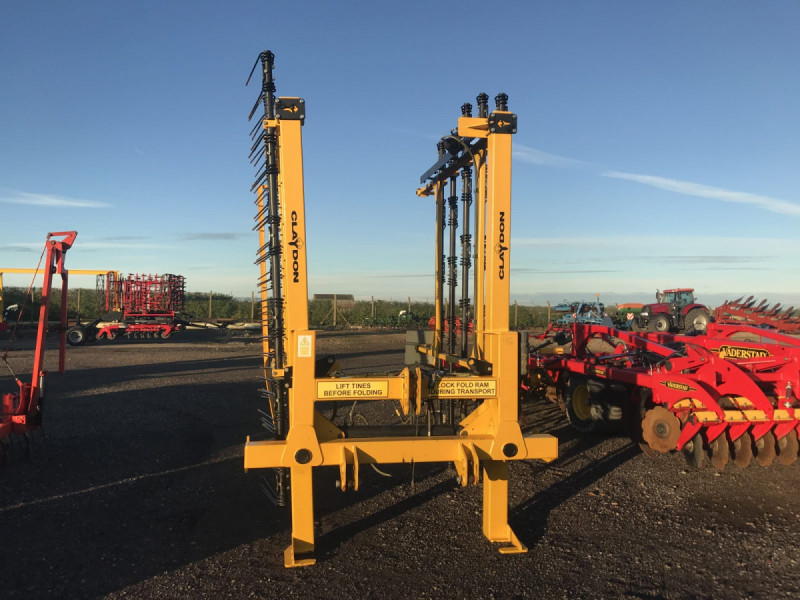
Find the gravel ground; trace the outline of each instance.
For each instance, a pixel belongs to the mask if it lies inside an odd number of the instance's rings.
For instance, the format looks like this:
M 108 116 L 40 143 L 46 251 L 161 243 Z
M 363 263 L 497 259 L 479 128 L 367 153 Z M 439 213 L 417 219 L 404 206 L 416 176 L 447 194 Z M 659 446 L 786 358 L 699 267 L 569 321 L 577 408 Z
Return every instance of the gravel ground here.
M 545 403 L 524 406 L 526 430 L 554 433 L 560 440 L 560 458 L 551 465 L 536 461 L 513 463 L 510 495 L 512 528 L 530 549 L 528 554 L 503 556 L 481 535 L 481 488 L 459 489 L 448 465 L 417 465 L 412 491 L 410 466 L 384 466 L 391 479 L 364 469 L 360 492 L 335 491 L 336 468 L 316 470 L 317 565 L 301 569 L 283 569 L 282 554 L 290 535 L 288 510 L 271 507 L 260 492 L 258 473 L 242 473 L 243 437 L 258 432 L 259 344 L 246 333 L 186 332 L 167 341 L 118 341 L 68 349 L 67 373 L 49 375 L 46 411 L 47 443 L 33 448 L 29 459 L 18 445 L 8 466 L 0 469 L 0 580 L 5 598 L 76 597 L 143 598 L 402 598 L 685 598 L 800 597 L 798 537 L 800 465 L 738 468 L 690 470 L 679 454 L 648 459 L 625 439 L 576 435 L 555 407 Z M 321 334 L 318 351 L 337 353 L 346 372 L 386 370 L 402 366 L 403 334 Z M 11 364 L 22 372 L 32 353 L 24 349 L 10 353 Z M 14 382 L 3 373 L 0 391 L 12 391 Z

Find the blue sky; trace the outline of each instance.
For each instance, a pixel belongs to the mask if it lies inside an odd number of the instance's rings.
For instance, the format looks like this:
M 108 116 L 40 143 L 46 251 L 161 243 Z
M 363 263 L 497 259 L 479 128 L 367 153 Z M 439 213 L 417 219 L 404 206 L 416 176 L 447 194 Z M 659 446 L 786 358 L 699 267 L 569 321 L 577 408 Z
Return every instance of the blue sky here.
M 0 267 L 34 267 L 47 230 L 78 229 L 79 237 L 67 260 L 72 268 L 184 273 L 189 289 L 249 296 L 257 278 L 254 231 L 247 115 L 258 91 L 243 84 L 259 50 L 275 52 L 277 95 L 305 97 L 308 111 L 304 133 L 310 292 L 422 299 L 433 297 L 433 204 L 414 195 L 419 176 L 435 160 L 435 141 L 455 126 L 460 106 L 481 92 L 509 94 L 509 107 L 520 116 L 513 169 L 512 297 L 524 303 L 600 294 L 605 301 L 649 300 L 656 288 L 689 286 L 709 304 L 747 293 L 800 304 L 800 219 L 799 6 L 796 2 L 507 2 L 494 9 L 486 2 L 124 2 L 3 2 L 0 12 Z M 6 276 L 6 285 L 24 285 L 26 278 Z

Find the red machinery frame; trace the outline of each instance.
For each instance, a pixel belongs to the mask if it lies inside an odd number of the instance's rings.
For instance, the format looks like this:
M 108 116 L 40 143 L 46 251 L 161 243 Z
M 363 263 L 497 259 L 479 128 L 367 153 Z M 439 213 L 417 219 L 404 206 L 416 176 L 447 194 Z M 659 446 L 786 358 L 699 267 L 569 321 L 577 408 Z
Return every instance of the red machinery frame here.
M 147 337 L 160 337 L 166 339 L 184 326 L 186 322 L 177 315 L 183 308 L 185 297 L 185 281 L 183 276 L 171 274 L 130 274 L 125 278 L 120 278 L 116 272 L 110 272 L 98 278 L 98 292 L 103 294 L 106 316 L 87 325 L 73 327 L 68 334 L 69 344 L 78 345 L 93 339 L 115 339 L 123 335 L 136 338 Z
M 62 280 L 59 338 L 59 373 L 64 373 L 67 315 L 68 273 L 64 266 L 65 253 L 71 248 L 77 235 L 75 231 L 48 233 L 45 249 L 45 254 L 43 271 L 44 277 L 33 366 L 30 382 L 26 382 L 15 376 L 19 392 L 2 394 L 2 413 L 0 417 L 0 441 L 12 433 L 25 434 L 42 426 L 44 391 L 44 378 L 47 373 L 44 369 L 44 359 L 53 275 L 60 275 Z M 7 352 L 2 357 L 6 363 Z
M 681 450 L 692 441 L 726 454 L 722 466 L 727 460 L 728 445 L 714 444 L 724 434 L 735 447 L 741 447 L 741 440 L 749 441 L 761 451 L 759 462 L 766 467 L 785 447 L 784 462 L 792 462 L 797 456 L 800 427 L 800 402 L 796 394 L 800 386 L 800 340 L 776 332 L 748 326 L 710 324 L 707 335 L 688 336 L 663 333 L 633 333 L 604 326 L 575 324 L 572 329 L 572 350 L 567 354 L 543 355 L 531 353 L 528 360 L 528 374 L 541 376 L 543 370 L 557 388 L 565 389 L 569 377 L 576 374 L 601 382 L 616 382 L 631 394 L 623 403 L 623 409 L 640 411 L 641 389 L 650 390 L 649 407 L 663 406 L 678 419 L 661 425 L 675 427 L 674 445 L 653 448 L 659 451 Z M 614 352 L 600 353 L 589 351 L 589 341 L 602 339 L 614 347 Z M 642 428 L 646 441 L 649 425 L 658 421 L 655 416 L 648 422 L 645 415 Z M 734 339 L 742 335 L 758 338 L 753 340 Z
M 742 297 L 732 301 L 726 301 L 714 310 L 714 318 L 718 323 L 735 324 L 747 324 L 772 327 L 780 331 L 788 333 L 800 333 L 800 317 L 792 316 L 795 310 L 793 306 L 784 309 L 779 302 L 771 307 L 766 299 L 757 304 L 752 295 L 742 302 Z

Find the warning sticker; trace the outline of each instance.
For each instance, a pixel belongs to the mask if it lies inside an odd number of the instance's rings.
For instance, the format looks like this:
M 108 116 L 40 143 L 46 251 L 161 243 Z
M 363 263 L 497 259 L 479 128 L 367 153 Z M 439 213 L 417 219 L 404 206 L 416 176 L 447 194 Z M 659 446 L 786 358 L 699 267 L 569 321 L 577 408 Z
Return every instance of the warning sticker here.
M 496 396 L 497 390 L 497 380 L 465 379 L 441 379 L 435 386 L 431 395 L 439 397 L 492 397 Z
M 345 381 L 319 381 L 317 384 L 317 395 L 318 399 L 347 399 L 352 398 L 375 399 L 381 399 L 388 398 L 389 394 L 389 384 L 388 380 L 347 380 Z
M 312 335 L 298 335 L 298 357 L 312 357 Z

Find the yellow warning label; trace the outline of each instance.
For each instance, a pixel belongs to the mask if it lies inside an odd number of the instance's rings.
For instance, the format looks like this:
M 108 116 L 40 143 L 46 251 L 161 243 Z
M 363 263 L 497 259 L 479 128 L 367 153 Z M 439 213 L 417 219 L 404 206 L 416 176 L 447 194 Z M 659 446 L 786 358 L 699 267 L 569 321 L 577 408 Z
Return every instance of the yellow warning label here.
M 298 338 L 298 357 L 312 357 L 312 350 L 311 335 L 299 335 Z
M 352 398 L 377 399 L 388 398 L 389 384 L 388 380 L 345 380 L 341 381 L 321 381 L 317 383 L 317 399 L 348 399 Z
M 485 379 L 443 379 L 437 382 L 431 395 L 439 397 L 492 397 L 496 396 L 497 390 L 497 381 Z

